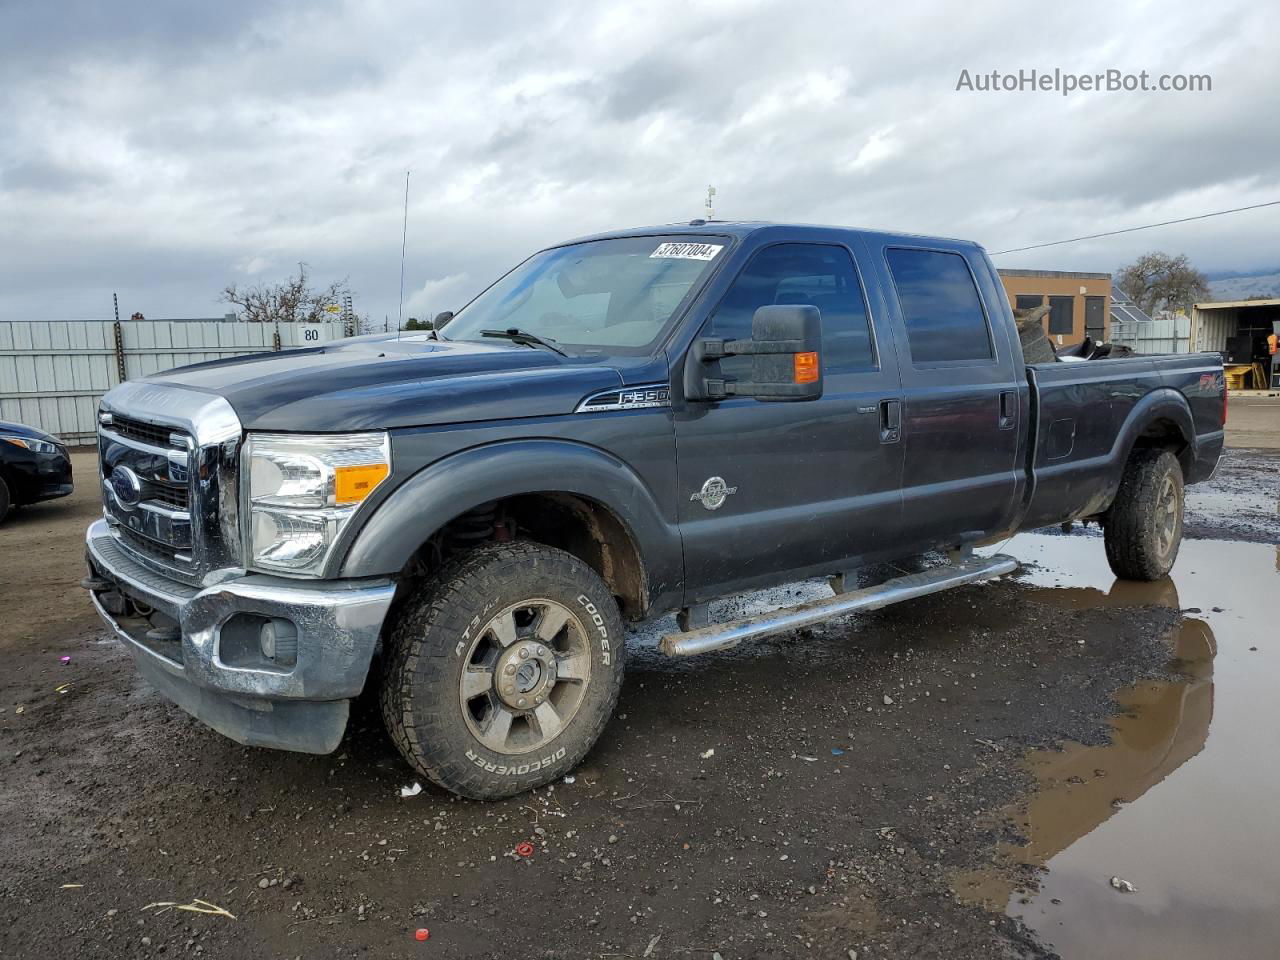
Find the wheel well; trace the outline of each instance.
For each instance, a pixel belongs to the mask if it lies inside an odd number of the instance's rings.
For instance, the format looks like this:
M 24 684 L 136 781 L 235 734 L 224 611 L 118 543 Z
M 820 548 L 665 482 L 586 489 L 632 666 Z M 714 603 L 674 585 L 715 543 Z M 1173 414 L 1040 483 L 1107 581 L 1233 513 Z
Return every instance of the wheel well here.
M 544 492 L 515 496 L 484 504 L 453 518 L 423 543 L 404 570 L 411 577 L 428 576 L 450 555 L 489 540 L 526 539 L 561 549 L 582 560 L 599 574 L 617 600 L 623 616 L 631 621 L 644 618 L 648 608 L 647 578 L 641 556 L 626 526 L 605 505 L 571 493 Z
M 1185 475 L 1191 468 L 1191 447 L 1188 439 L 1179 425 L 1171 419 L 1160 417 L 1151 421 L 1136 438 L 1131 453 L 1139 449 L 1170 449 L 1178 459 Z

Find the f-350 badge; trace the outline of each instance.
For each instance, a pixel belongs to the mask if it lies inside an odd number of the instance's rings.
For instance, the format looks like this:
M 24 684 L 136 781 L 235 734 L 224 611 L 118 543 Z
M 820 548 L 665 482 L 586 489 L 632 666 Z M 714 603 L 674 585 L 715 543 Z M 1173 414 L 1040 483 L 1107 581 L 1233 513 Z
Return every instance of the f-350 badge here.
M 720 508 L 726 501 L 727 497 L 737 492 L 737 486 L 728 486 L 723 478 L 716 475 L 706 480 L 699 491 L 691 494 L 690 501 L 700 501 L 705 510 L 713 511 Z

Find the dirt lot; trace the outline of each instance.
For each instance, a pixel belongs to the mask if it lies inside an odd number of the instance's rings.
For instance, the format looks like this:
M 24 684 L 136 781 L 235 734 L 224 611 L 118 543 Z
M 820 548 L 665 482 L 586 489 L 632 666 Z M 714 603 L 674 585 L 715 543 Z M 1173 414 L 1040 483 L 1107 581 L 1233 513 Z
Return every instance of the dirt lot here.
M 372 704 L 359 703 L 348 738 L 331 758 L 244 749 L 192 721 L 137 680 L 130 659 L 101 631 L 80 588 L 82 531 L 98 510 L 90 457 L 78 457 L 75 497 L 21 511 L 0 529 L 0 770 L 0 957 L 715 957 L 1015 957 L 1102 956 L 1086 936 L 1111 903 L 1142 903 L 1107 888 L 1108 865 L 1091 863 L 1087 889 L 1106 899 L 1082 915 L 1038 896 L 1059 874 L 1053 860 L 1204 747 L 1209 719 L 1187 750 L 1158 747 L 1159 763 L 1115 758 L 1117 692 L 1130 715 L 1151 717 L 1129 699 L 1144 685 L 1177 693 L 1180 720 L 1161 743 L 1183 743 L 1205 675 L 1175 642 L 1187 632 L 1175 581 L 1134 590 L 1113 583 L 1092 536 L 1020 538 L 1008 549 L 1030 563 L 1025 578 L 957 591 L 720 655 L 673 663 L 655 654 L 652 632 L 635 638 L 619 713 L 573 781 L 499 804 L 467 803 L 429 789 L 405 800 L 397 792 L 413 779 L 384 736 Z M 1280 544 L 1276 507 L 1280 456 L 1256 448 L 1280 448 L 1280 404 L 1232 405 L 1232 423 L 1253 450 L 1235 450 L 1220 477 L 1189 498 L 1189 534 L 1243 543 L 1264 578 L 1256 544 Z M 1113 764 L 1114 789 L 1092 820 L 1045 834 L 1035 811 L 1045 792 L 1044 757 L 1075 757 L 1083 749 L 1082 772 L 1047 779 L 1082 784 Z M 237 919 L 147 906 L 197 898 L 217 904 Z M 1223 564 L 1190 544 L 1182 565 L 1192 574 Z M 1066 584 L 1083 567 L 1102 590 Z M 1256 675 L 1264 651 L 1238 654 Z M 528 860 L 511 853 L 525 839 L 536 845 Z M 1216 625 L 1218 647 L 1232 634 Z

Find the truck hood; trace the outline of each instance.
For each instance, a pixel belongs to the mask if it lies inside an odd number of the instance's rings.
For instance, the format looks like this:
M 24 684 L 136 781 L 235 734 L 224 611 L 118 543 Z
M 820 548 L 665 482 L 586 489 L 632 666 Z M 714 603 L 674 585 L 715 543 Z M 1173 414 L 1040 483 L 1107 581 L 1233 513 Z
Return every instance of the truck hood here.
M 511 344 L 438 341 L 420 335 L 362 337 L 314 348 L 218 360 L 170 370 L 147 379 L 152 383 L 176 385 L 222 396 L 232 405 L 246 430 L 340 432 L 568 414 L 588 395 L 623 385 L 618 371 L 601 363 L 561 357 L 547 350 Z

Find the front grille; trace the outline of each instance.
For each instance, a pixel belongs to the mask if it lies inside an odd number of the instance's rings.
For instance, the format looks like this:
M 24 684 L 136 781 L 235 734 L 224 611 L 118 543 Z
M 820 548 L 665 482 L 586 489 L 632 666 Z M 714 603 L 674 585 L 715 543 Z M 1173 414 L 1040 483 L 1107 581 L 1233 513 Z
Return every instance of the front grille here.
M 169 565 L 176 565 L 181 562 L 177 560 L 177 551 L 172 548 L 144 536 L 121 524 L 117 524 L 115 528 L 125 544 L 136 552 Z
M 162 448 L 173 447 L 185 450 L 185 434 L 170 427 L 155 425 L 131 418 L 114 415 L 107 429 L 123 437 Z M 175 438 L 183 438 L 177 443 L 173 442 Z
M 155 483 L 147 487 L 147 499 L 152 502 L 163 504 L 178 510 L 187 511 L 189 503 L 189 494 L 186 486 L 176 486 L 168 484 Z
M 104 397 L 99 416 L 99 458 L 106 517 L 121 551 L 161 574 L 191 585 L 201 585 L 212 573 L 239 566 L 238 483 L 240 424 L 228 402 L 220 397 L 145 381 L 123 383 Z

